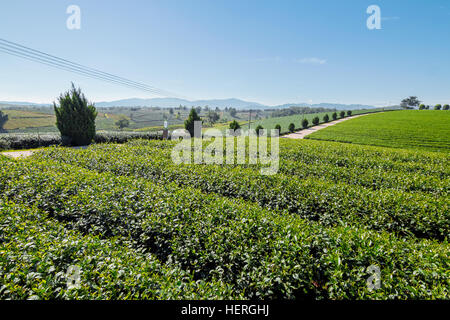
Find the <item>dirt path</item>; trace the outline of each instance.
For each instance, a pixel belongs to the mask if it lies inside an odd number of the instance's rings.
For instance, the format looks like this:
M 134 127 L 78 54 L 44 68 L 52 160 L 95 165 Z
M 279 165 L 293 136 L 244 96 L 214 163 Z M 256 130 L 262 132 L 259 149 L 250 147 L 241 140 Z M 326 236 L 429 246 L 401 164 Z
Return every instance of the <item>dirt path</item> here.
M 0 154 L 14 159 L 25 158 L 26 158 L 32 155 L 36 152 L 43 149 L 38 149 L 34 150 L 28 150 L 20 151 L 4 152 L 0 153 Z M 85 149 L 88 147 L 86 146 L 83 146 L 79 147 L 71 147 L 74 149 Z
M 22 158 L 26 158 L 32 155 L 35 151 L 29 150 L 25 150 L 27 151 L 20 151 L 6 152 L 2 152 L 1 155 L 15 159 Z
M 306 129 L 302 130 L 286 135 L 282 136 L 283 138 L 300 139 L 304 139 L 304 137 L 324 128 L 331 126 L 344 121 L 356 118 L 367 115 L 369 114 L 363 114 L 361 115 L 357 115 L 348 117 L 325 123 Z

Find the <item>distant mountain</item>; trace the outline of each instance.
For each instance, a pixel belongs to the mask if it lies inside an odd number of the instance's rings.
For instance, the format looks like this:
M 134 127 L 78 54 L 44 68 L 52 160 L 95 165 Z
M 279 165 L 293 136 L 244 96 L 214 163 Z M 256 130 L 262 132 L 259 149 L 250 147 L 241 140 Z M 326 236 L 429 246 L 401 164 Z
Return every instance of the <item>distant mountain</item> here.
M 268 107 L 255 102 L 249 102 L 238 99 L 225 99 L 203 100 L 192 101 L 175 98 L 159 98 L 145 99 L 133 98 L 131 99 L 127 99 L 108 102 L 99 102 L 95 104 L 98 107 L 134 107 L 138 106 L 143 107 L 160 107 L 164 108 L 173 107 L 177 107 L 181 105 L 189 107 L 204 106 L 208 105 L 209 107 L 214 108 L 218 107 L 221 108 L 229 107 L 239 109 L 257 108 L 262 109 Z
M 255 102 L 251 102 L 233 98 L 229 99 L 223 99 L 201 100 L 191 101 L 175 98 L 160 98 L 146 99 L 132 98 L 134 99 L 129 99 L 106 102 L 100 102 L 96 103 L 97 107 L 162 107 L 162 108 L 177 107 L 181 105 L 189 107 L 202 106 L 208 105 L 211 109 L 217 107 L 222 109 L 226 107 L 240 109 L 277 109 L 295 106 L 304 107 L 302 106 L 311 107 L 334 108 L 338 110 L 347 110 L 375 108 L 374 106 L 355 104 L 348 105 L 342 104 L 323 103 L 317 104 L 300 103 L 282 104 L 284 105 L 270 106 L 265 105 Z
M 13 106 L 31 106 L 40 107 L 51 106 L 51 104 L 40 104 L 28 102 L 24 102 L 8 101 L 0 101 L 0 105 Z
M 223 109 L 226 107 L 240 109 L 279 109 L 291 107 L 319 107 L 331 109 L 344 110 L 366 109 L 375 108 L 374 106 L 357 104 L 352 104 L 348 105 L 344 104 L 322 103 L 317 104 L 299 103 L 292 103 L 274 106 L 268 106 L 255 102 L 251 102 L 233 98 L 229 99 L 222 99 L 200 100 L 192 101 L 176 98 L 153 98 L 149 99 L 133 98 L 106 102 L 97 102 L 94 104 L 98 107 L 150 107 L 173 108 L 181 105 L 189 107 L 206 106 Z M 39 104 L 27 102 L 0 101 L 0 105 L 6 105 L 10 106 L 14 105 L 21 106 L 33 106 L 38 107 L 51 106 L 51 104 Z

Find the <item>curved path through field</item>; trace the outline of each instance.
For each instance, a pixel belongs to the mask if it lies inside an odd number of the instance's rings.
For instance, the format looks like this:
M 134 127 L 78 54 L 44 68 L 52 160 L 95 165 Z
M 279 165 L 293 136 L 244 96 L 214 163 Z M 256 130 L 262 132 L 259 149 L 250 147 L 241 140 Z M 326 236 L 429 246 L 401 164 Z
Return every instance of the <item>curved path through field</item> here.
M 36 149 L 34 150 L 27 150 L 19 151 L 1 152 L 0 154 L 14 159 L 25 158 L 26 158 L 32 155 L 36 152 L 43 149 Z M 70 148 L 77 149 L 85 149 L 89 146 L 83 146 L 79 147 L 72 147 Z
M 352 119 L 371 114 L 372 113 L 367 113 L 369 114 L 364 114 L 352 116 L 325 123 L 306 129 L 301 130 L 293 133 L 282 136 L 282 138 L 300 139 L 304 139 L 304 137 L 324 128 L 334 125 L 338 123 Z

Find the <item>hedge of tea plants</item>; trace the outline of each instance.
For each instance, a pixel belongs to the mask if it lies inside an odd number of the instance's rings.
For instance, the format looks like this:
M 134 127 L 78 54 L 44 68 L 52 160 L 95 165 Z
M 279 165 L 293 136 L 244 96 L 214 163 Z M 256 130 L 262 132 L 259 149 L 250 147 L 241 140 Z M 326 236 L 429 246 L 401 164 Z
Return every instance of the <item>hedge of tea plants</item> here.
M 17 162 L 0 160 L 1 221 L 0 260 L 1 297 L 14 299 L 79 298 L 161 299 L 166 298 L 292 298 L 347 299 L 448 298 L 449 265 L 447 240 L 442 241 L 401 237 L 391 232 L 371 230 L 362 225 L 340 224 L 330 227 L 319 221 L 308 220 L 281 208 L 272 210 L 238 197 L 228 197 L 167 181 L 163 183 L 144 177 L 118 175 L 114 172 L 91 170 L 67 163 L 42 158 Z M 80 288 L 67 289 L 65 272 L 73 264 L 82 269 Z M 378 290 L 369 290 L 367 280 L 371 275 L 366 269 L 374 264 L 380 268 L 382 285 Z M 86 157 L 90 151 L 82 152 Z
M 17 149 L 30 149 L 64 144 L 64 142 L 60 135 L 61 134 L 51 133 L 38 134 L 32 133 L 2 133 L 0 136 L 0 150 Z M 108 131 L 106 132 L 99 132 L 95 135 L 94 140 L 95 143 L 123 143 L 135 139 L 162 139 L 162 132 L 144 132 Z
M 262 176 L 257 166 L 175 165 L 170 158 L 171 147 L 163 142 L 155 142 L 149 141 L 120 146 L 114 145 L 96 146 L 84 151 L 54 149 L 41 155 L 41 159 L 49 159 L 72 164 L 101 172 L 108 172 L 118 175 L 133 176 L 147 179 L 159 184 L 174 182 L 179 186 L 196 188 L 206 193 L 214 193 L 230 198 L 244 199 L 270 210 L 285 210 L 307 220 L 315 221 L 325 226 L 357 226 L 362 225 L 369 229 L 391 232 L 401 237 L 436 239 L 440 241 L 448 240 L 450 228 L 448 186 L 449 176 L 445 163 L 446 155 L 436 156 L 436 162 L 442 164 L 442 168 L 434 170 L 424 168 L 422 173 L 411 179 L 419 186 L 421 177 L 430 189 L 423 191 L 409 187 L 408 177 L 415 174 L 408 173 L 409 167 L 402 171 L 398 161 L 386 159 L 382 169 L 385 173 L 376 175 L 368 169 L 364 174 L 352 167 L 346 172 L 357 171 L 349 178 L 338 181 L 336 175 L 318 179 L 315 175 L 302 174 L 303 162 L 299 161 L 294 175 L 288 174 L 292 165 L 292 160 L 282 160 L 279 173 L 272 176 Z M 332 172 L 341 166 L 323 161 L 323 166 Z M 383 187 L 383 174 L 390 174 L 389 187 Z M 280 154 L 289 154 L 289 148 L 283 146 Z M 372 179 L 374 187 L 364 185 Z M 329 153 L 333 159 L 335 150 L 330 148 Z M 345 164 L 345 157 L 340 156 L 341 162 Z M 324 153 L 318 150 L 319 157 L 323 157 Z M 402 187 L 395 187 L 395 180 Z M 433 187 L 433 180 L 439 182 Z M 386 170 L 390 165 L 394 170 Z
M 116 238 L 103 239 L 97 236 L 80 233 L 50 218 L 47 212 L 6 200 L 0 200 L 0 254 L 0 299 L 22 300 L 27 299 L 175 299 L 197 299 L 202 298 L 219 299 L 227 297 L 241 298 L 233 294 L 230 287 L 218 282 L 193 281 L 192 276 L 175 266 L 168 268 L 161 264 L 152 254 L 136 250 L 128 243 Z M 71 266 L 80 267 L 80 277 L 79 288 L 68 287 L 68 271 Z

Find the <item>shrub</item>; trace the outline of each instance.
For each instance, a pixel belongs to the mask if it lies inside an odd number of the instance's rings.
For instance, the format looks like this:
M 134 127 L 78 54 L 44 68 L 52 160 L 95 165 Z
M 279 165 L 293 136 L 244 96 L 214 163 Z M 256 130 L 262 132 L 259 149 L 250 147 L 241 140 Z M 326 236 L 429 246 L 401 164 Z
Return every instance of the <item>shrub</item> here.
M 323 116 L 323 120 L 326 124 L 329 120 L 329 118 L 328 114 L 325 114 L 324 118 Z
M 65 297 L 57 287 L 65 294 L 65 278 L 57 276 L 75 261 L 83 270 L 82 288 L 73 292 L 75 297 L 84 298 L 83 294 L 91 293 L 99 298 L 143 297 L 140 290 L 153 291 L 145 294 L 151 297 L 168 297 L 162 293 L 169 291 L 172 297 L 208 297 L 201 284 L 210 283 L 217 295 L 231 298 L 240 297 L 248 299 L 292 299 L 296 298 L 335 299 L 386 299 L 446 297 L 447 280 L 446 273 L 448 244 L 412 239 L 401 239 L 382 230 L 367 230 L 357 221 L 332 228 L 313 222 L 309 223 L 298 216 L 265 209 L 241 200 L 230 200 L 214 194 L 206 194 L 190 187 L 181 188 L 172 183 L 156 184 L 144 178 L 120 177 L 107 173 L 96 173 L 73 166 L 49 162 L 17 163 L 1 167 L 0 182 L 6 197 L 18 202 L 17 206 L 0 207 L 4 213 L 0 217 L 1 240 L 10 258 L 0 260 L 0 268 L 5 271 L 5 290 L 0 290 L 0 298 L 27 298 L 32 294 L 40 298 Z M 366 267 L 375 263 L 381 268 L 383 285 L 380 290 L 368 291 Z M 196 294 L 189 296 L 189 283 Z M 225 283 L 230 288 L 226 292 L 220 283 Z M 26 207 L 32 203 L 36 204 L 31 210 Z M 31 239 L 40 245 L 30 245 Z M 29 175 L 23 175 L 24 170 L 29 170 Z M 48 215 L 48 219 L 43 220 L 43 213 Z
M 423 104 L 420 104 L 419 109 L 419 110 L 423 110 L 427 107 Z
M 441 104 L 437 104 L 436 106 L 435 104 L 434 110 L 441 110 L 442 107 Z
M 308 127 L 309 123 L 310 122 L 306 119 L 303 119 L 302 122 L 302 128 L 306 129 Z
M 443 110 L 449 110 L 449 106 L 450 105 L 446 104 L 443 106 Z
M 0 149 L 29 149 L 49 146 L 54 145 L 58 145 L 62 143 L 61 136 L 58 134 L 40 134 L 42 135 L 34 134 L 2 134 L 0 137 Z
M 288 128 L 290 132 L 294 132 L 295 130 L 295 124 L 294 123 L 290 123 Z
M 197 121 L 201 121 L 201 119 L 198 114 L 195 108 L 192 108 L 188 117 L 188 119 L 186 119 L 184 125 L 186 130 L 190 132 L 191 137 L 194 137 L 194 122 Z
M 260 125 L 259 124 L 256 128 L 256 132 L 258 136 L 263 129 L 264 131 L 264 128 Z
M 312 121 L 314 125 L 318 125 L 320 121 L 319 117 L 317 116 L 315 117 L 314 117 Z
M 128 119 L 121 119 L 117 121 L 116 120 L 115 125 L 119 127 L 119 129 L 122 129 L 126 127 L 129 127 L 130 123 Z
M 337 119 L 337 114 L 335 111 L 332 115 L 332 119 L 335 120 Z
M 237 130 L 241 128 L 239 124 L 236 120 L 234 120 L 230 123 L 229 128 L 233 130 Z
M 352 115 L 352 111 L 350 110 L 348 111 L 347 112 L 347 116 L 351 116 Z
M 345 116 L 345 111 L 341 111 L 340 114 L 340 118 L 344 118 Z
M 0 149 L 30 149 L 42 147 L 46 147 L 55 145 L 68 144 L 68 142 L 64 141 L 65 137 L 62 138 L 59 134 L 11 134 L 2 134 L 0 137 Z M 149 140 L 162 139 L 162 132 L 100 132 L 95 135 L 94 140 L 95 143 L 124 143 L 131 140 L 138 139 L 144 139 Z
M 275 129 L 279 131 L 280 134 L 281 132 L 281 125 L 279 124 L 278 123 L 275 127 Z
M 95 135 L 95 120 L 97 116 L 97 112 L 94 105 L 90 104 L 80 89 L 76 89 L 72 82 L 72 88 L 65 93 L 60 95 L 59 100 L 59 107 L 54 102 L 54 108 L 56 119 L 56 124 L 61 134 L 61 136 L 68 137 L 73 145 L 87 145 L 91 143 Z
M 158 140 L 162 139 L 162 132 L 100 132 L 102 133 L 97 133 L 94 139 L 95 143 L 124 143 L 133 140 L 137 139 L 154 140 L 158 139 Z
M 0 109 L 0 131 L 1 133 L 4 129 L 4 126 L 8 120 L 8 115 L 4 114 Z

